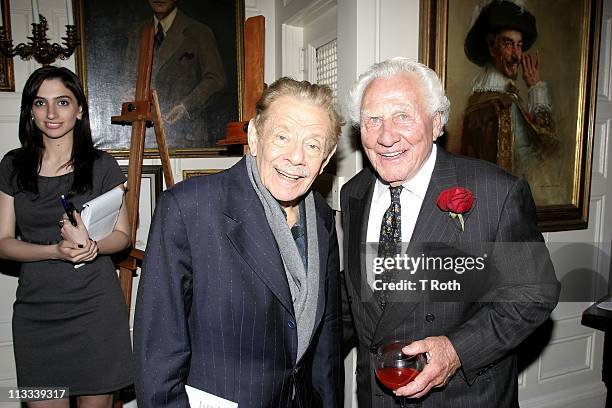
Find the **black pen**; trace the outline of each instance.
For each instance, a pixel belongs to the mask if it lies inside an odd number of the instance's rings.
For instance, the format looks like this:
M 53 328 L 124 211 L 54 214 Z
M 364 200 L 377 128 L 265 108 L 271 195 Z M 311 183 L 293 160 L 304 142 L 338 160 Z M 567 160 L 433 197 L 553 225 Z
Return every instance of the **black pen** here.
M 64 194 L 63 193 L 60 197 L 61 199 L 62 205 L 68 217 L 71 224 L 76 227 L 77 225 L 76 219 L 74 217 L 74 211 L 75 209 L 73 204 L 68 202 Z

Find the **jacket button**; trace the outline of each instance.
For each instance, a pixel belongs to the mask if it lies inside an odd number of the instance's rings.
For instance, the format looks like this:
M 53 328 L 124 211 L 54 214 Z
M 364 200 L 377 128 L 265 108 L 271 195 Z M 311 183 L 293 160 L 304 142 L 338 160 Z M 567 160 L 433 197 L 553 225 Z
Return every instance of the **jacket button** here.
M 375 354 L 377 353 L 377 346 L 374 345 L 369 348 L 370 353 Z
M 293 320 L 288 320 L 287 324 L 290 329 L 295 329 L 296 327 L 296 322 Z
M 429 313 L 427 315 L 426 313 L 425 319 L 426 321 L 431 323 L 432 322 L 435 320 L 435 316 L 433 314 Z

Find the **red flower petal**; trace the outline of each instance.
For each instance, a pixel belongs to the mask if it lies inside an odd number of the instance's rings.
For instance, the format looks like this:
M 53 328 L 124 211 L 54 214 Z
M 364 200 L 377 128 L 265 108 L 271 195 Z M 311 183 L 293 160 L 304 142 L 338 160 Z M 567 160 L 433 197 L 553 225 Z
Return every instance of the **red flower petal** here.
M 437 204 L 440 209 L 446 212 L 452 212 L 458 214 L 462 214 L 468 212 L 472 207 L 474 199 L 472 193 L 469 189 L 458 187 L 452 187 L 441 192 L 439 198 L 438 196 Z

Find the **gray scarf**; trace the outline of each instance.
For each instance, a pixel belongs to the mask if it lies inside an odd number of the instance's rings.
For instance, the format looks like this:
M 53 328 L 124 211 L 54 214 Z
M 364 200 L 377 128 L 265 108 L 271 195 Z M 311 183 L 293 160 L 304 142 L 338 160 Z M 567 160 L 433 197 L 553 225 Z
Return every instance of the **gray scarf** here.
M 316 312 L 319 287 L 319 260 L 316 215 L 313 192 L 309 192 L 304 199 L 306 212 L 307 266 L 306 270 L 294 239 L 289 228 L 285 217 L 278 202 L 262 184 L 255 160 L 251 154 L 246 155 L 246 166 L 249 179 L 263 206 L 267 220 L 279 248 L 291 294 L 296 318 L 298 343 L 297 356 L 298 362 L 308 347 L 313 332 Z

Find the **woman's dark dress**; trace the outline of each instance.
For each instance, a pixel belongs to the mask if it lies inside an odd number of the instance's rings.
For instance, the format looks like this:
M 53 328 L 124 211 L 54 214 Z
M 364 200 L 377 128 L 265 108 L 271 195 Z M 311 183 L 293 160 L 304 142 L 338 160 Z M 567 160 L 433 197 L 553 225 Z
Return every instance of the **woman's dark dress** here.
M 114 266 L 109 256 L 98 256 L 94 261 L 76 269 L 68 262 L 53 260 L 22 263 L 13 314 L 13 336 L 18 386 L 23 387 L 68 387 L 71 395 L 102 394 L 122 388 L 132 383 L 132 356 L 127 309 Z M 73 179 L 73 173 L 55 177 L 38 176 L 39 194 L 20 191 L 12 174 L 12 156 L 10 152 L 0 163 L 0 190 L 14 197 L 14 202 L 18 232 L 24 241 L 41 244 L 58 243 L 61 238 L 58 222 L 63 214 L 60 195 L 70 192 Z M 100 157 L 94 162 L 92 191 L 76 195 L 71 198 L 76 208 L 124 182 L 125 178 L 115 160 L 106 153 L 100 152 Z

